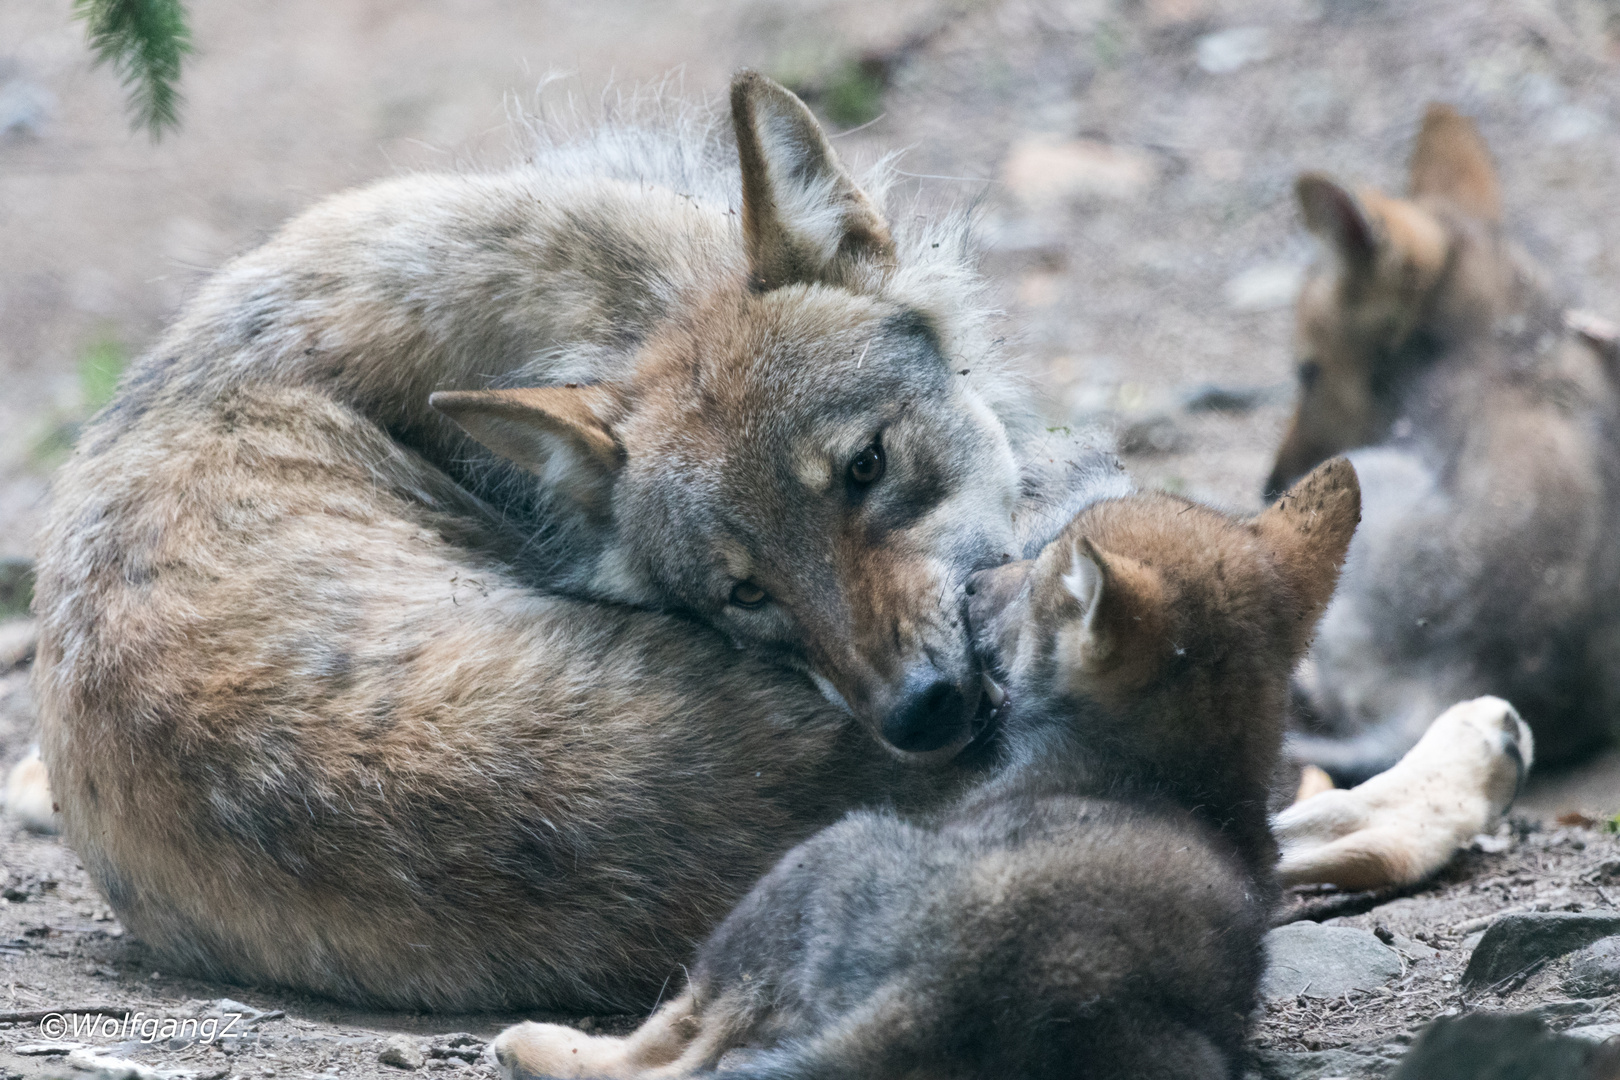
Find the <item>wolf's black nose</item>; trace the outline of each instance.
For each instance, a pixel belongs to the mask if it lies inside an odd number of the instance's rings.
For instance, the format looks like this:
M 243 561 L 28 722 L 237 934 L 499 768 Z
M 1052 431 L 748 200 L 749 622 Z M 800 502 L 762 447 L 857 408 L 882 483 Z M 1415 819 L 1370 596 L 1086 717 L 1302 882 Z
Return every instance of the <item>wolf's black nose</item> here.
M 881 725 L 882 736 L 891 744 L 902 751 L 917 753 L 935 750 L 970 736 L 974 706 L 955 684 L 945 679 L 931 665 L 912 670 L 905 680 L 900 697 Z

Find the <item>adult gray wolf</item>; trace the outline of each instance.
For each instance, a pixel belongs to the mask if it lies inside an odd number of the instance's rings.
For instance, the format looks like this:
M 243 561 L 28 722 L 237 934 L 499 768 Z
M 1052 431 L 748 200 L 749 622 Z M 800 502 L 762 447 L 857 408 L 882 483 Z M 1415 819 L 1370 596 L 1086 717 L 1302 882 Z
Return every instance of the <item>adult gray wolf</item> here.
M 902 214 L 891 228 L 799 100 L 765 77 L 744 72 L 730 90 L 734 150 L 701 132 L 611 125 L 499 175 L 413 175 L 325 200 L 209 280 L 92 424 L 57 480 L 39 566 L 37 678 L 44 758 L 65 836 L 121 919 L 172 969 L 404 1008 L 645 1008 L 677 965 L 782 851 L 857 804 L 937 799 L 959 781 L 948 763 L 984 729 L 991 707 L 961 611 L 969 574 L 1032 552 L 1085 501 L 1126 488 L 1109 454 L 1044 432 L 1002 364 L 968 259 L 966 221 Z
M 1297 757 L 1323 766 L 1341 782 L 1357 782 L 1392 765 L 1450 702 L 1489 694 L 1512 701 L 1531 728 L 1541 761 L 1566 761 L 1609 740 L 1620 708 L 1620 547 L 1612 543 L 1620 515 L 1620 397 L 1605 349 L 1565 326 L 1564 314 L 1534 266 L 1503 235 L 1497 177 L 1486 147 L 1472 123 L 1446 106 L 1430 107 L 1414 148 L 1409 198 L 1350 192 L 1318 174 L 1297 183 L 1307 226 L 1325 241 L 1330 256 L 1309 279 L 1299 303 L 1299 399 L 1267 488 L 1275 493 L 1327 456 L 1347 451 L 1361 478 L 1365 515 L 1299 687 L 1310 732 L 1292 746 Z
M 1266 802 L 1285 731 L 1290 676 L 1328 600 L 1359 515 L 1356 474 L 1343 459 L 1322 466 L 1251 523 L 1176 497 L 1149 493 L 1100 502 L 1080 514 L 1035 560 L 983 572 L 973 580 L 969 617 L 1008 680 L 999 772 L 936 817 L 909 820 L 891 813 L 857 812 L 790 851 L 698 951 L 689 986 L 628 1038 L 589 1037 L 562 1025 L 523 1025 L 503 1033 L 492 1050 L 510 1077 L 675 1078 L 714 1068 L 735 1047 L 760 1051 L 721 1074 L 753 1080 L 1021 1077 L 1099 1080 L 1234 1080 L 1243 1073 L 1243 1040 L 1259 983 L 1277 850 L 1267 826 Z

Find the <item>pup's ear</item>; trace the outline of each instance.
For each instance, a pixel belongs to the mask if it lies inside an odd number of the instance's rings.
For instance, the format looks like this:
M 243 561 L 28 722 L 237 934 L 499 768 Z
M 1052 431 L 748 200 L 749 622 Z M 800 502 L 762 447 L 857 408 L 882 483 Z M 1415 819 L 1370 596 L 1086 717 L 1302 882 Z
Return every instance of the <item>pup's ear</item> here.
M 1056 660 L 1078 690 L 1130 690 L 1142 684 L 1156 670 L 1162 658 L 1166 624 L 1162 581 L 1151 568 L 1127 556 L 1103 551 L 1084 536 L 1068 546 L 1069 565 L 1059 580 L 1070 602 L 1056 644 Z
M 1315 172 L 1302 174 L 1296 181 L 1296 193 L 1307 229 L 1324 241 L 1338 256 L 1346 268 L 1352 270 L 1368 270 L 1374 265 L 1378 251 L 1378 242 L 1373 225 L 1355 196 L 1324 175 Z
M 1364 189 L 1358 197 L 1321 174 L 1307 173 L 1297 179 L 1296 191 L 1307 227 L 1335 252 L 1348 279 L 1360 288 L 1376 284 L 1381 289 L 1392 289 L 1416 303 L 1445 267 L 1449 243 L 1445 228 L 1436 217 L 1417 204 Z
M 1350 542 L 1360 518 L 1360 490 L 1357 476 L 1349 460 L 1338 456 L 1316 467 L 1255 519 L 1254 527 L 1275 557 L 1278 568 L 1300 604 L 1301 645 L 1309 639 L 1316 622 L 1332 596 Z
M 450 391 L 433 393 L 428 401 L 490 450 L 540 477 L 549 487 L 576 500 L 591 514 L 607 514 L 612 485 L 625 457 L 612 427 L 622 414 L 622 394 L 611 383 L 579 386 L 530 388 L 487 391 Z
M 741 168 L 743 196 L 742 221 L 753 287 L 763 291 L 795 283 L 822 282 L 842 285 L 863 262 L 892 267 L 895 255 L 889 228 L 867 195 L 859 189 L 838 160 L 817 121 L 800 99 L 776 82 L 756 72 L 744 71 L 734 78 L 731 88 L 731 108 Z
M 1415 144 L 1410 166 L 1410 193 L 1412 197 L 1435 197 L 1445 199 L 1467 213 L 1489 222 L 1499 221 L 1501 213 L 1500 188 L 1488 148 L 1474 123 L 1447 105 L 1436 103 L 1429 106 Z

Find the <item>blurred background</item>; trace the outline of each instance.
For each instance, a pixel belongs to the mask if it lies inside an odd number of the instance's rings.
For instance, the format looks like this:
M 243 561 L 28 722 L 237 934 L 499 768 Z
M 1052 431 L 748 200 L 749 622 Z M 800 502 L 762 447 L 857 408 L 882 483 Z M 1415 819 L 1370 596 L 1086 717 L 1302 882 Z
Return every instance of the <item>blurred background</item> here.
M 341 188 L 410 170 L 500 166 L 523 152 L 512 114 L 531 108 L 547 74 L 567 73 L 548 96 L 667 81 L 673 94 L 715 101 L 735 68 L 757 66 L 804 93 L 857 161 L 902 148 L 901 168 L 940 202 L 980 201 L 986 260 L 1015 338 L 1057 422 L 1101 420 L 1117 425 L 1134 470 L 1145 480 L 1239 506 L 1253 506 L 1290 399 L 1292 294 L 1313 250 L 1292 202 L 1291 181 L 1304 168 L 1324 169 L 1348 181 L 1400 188 L 1409 143 L 1426 101 L 1447 100 L 1478 120 L 1500 163 L 1512 230 L 1581 306 L 1620 317 L 1620 222 L 1611 210 L 1620 191 L 1620 0 L 883 0 L 598 0 L 288 0 L 270 5 L 195 0 L 181 126 L 158 142 L 131 131 L 116 75 L 94 66 L 70 0 L 32 0 L 0 5 L 0 559 L 27 557 L 52 467 L 68 452 L 77 422 L 105 401 L 123 365 L 140 355 L 202 277 L 314 201 Z

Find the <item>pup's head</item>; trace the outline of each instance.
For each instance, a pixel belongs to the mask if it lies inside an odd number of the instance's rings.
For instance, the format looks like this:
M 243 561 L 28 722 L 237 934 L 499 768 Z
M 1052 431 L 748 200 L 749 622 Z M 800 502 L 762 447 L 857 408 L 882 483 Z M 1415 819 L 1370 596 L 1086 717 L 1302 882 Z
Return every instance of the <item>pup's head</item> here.
M 970 581 L 969 614 L 982 647 L 995 657 L 1017 709 L 1085 717 L 1087 741 L 1147 763 L 1167 777 L 1183 772 L 1214 777 L 1231 767 L 1256 770 L 1263 785 L 1279 743 L 1289 676 L 1332 593 L 1359 515 L 1360 493 L 1354 469 L 1341 457 L 1319 467 L 1258 517 L 1245 521 L 1166 494 L 1140 494 L 1099 503 L 1079 515 L 1036 559 L 981 572 Z
M 1431 105 L 1427 113 L 1411 159 L 1409 198 L 1393 198 L 1368 189 L 1354 194 L 1319 173 L 1303 174 L 1295 185 L 1307 228 L 1323 241 L 1328 254 L 1308 278 L 1297 305 L 1298 395 L 1296 410 L 1265 488 L 1271 497 L 1328 456 L 1385 439 L 1401 412 L 1403 391 L 1411 376 L 1434 362 L 1464 336 L 1490 333 L 1523 284 L 1499 235 L 1500 203 L 1496 175 L 1487 148 L 1472 122 L 1444 105 Z
M 541 477 L 546 490 L 562 496 L 599 553 L 583 589 L 604 598 L 692 614 L 721 629 L 739 646 L 770 654 L 809 673 L 821 689 L 899 751 L 942 758 L 962 748 L 977 729 L 981 683 L 960 604 L 967 575 L 1013 552 L 1012 516 L 1019 474 L 1001 419 L 976 387 L 950 288 L 935 289 L 900 265 L 887 223 L 840 163 L 813 117 L 797 97 L 760 75 L 745 73 L 733 83 L 731 104 L 743 179 L 738 272 L 664 322 L 641 347 L 630 376 L 621 383 L 435 394 L 432 401 L 484 445 Z

